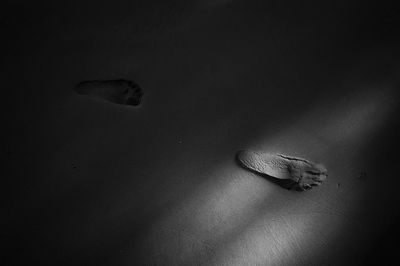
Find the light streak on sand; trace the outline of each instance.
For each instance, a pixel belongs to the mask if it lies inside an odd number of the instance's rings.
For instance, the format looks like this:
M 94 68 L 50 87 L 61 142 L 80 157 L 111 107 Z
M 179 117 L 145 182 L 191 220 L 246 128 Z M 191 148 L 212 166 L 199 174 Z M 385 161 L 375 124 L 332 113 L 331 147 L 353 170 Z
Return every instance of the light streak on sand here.
M 394 103 L 390 92 L 375 90 L 370 90 L 361 95 L 357 95 L 347 100 L 343 100 L 342 103 L 335 107 L 330 111 L 327 110 L 323 117 L 326 121 L 324 127 L 323 125 L 320 131 L 321 137 L 325 137 L 328 141 L 336 143 L 355 140 L 360 141 L 362 137 L 372 133 L 379 128 L 380 125 L 385 122 L 386 118 L 394 106 Z
M 365 141 L 382 127 L 387 122 L 397 105 L 395 94 L 391 89 L 367 89 L 362 92 L 352 92 L 334 99 L 328 95 L 321 101 L 308 111 L 303 113 L 299 118 L 286 128 L 278 129 L 267 137 L 261 135 L 243 149 L 267 151 L 271 153 L 281 153 L 309 159 L 317 162 L 324 163 L 324 161 L 317 161 L 326 158 L 332 158 L 332 152 L 339 147 L 346 149 L 352 147 L 354 151 L 366 144 Z
M 216 170 L 203 177 L 205 182 L 167 212 L 153 224 L 145 242 L 146 254 L 152 256 L 154 264 L 175 265 L 189 265 L 197 263 L 207 265 L 289 265 L 296 264 L 305 265 L 314 257 L 333 243 L 335 238 L 350 220 L 346 216 L 323 211 L 336 208 L 338 203 L 332 203 L 329 189 L 312 192 L 304 196 L 284 190 L 278 186 L 242 169 L 231 161 L 225 161 L 215 168 Z M 279 145 L 283 143 L 289 148 L 289 153 L 309 150 L 329 160 L 330 148 L 341 143 L 353 145 L 353 141 L 358 141 L 378 128 L 388 115 L 391 107 L 389 94 L 371 92 L 359 97 L 353 97 L 330 109 L 326 109 L 324 102 L 310 113 L 299 119 L 297 123 L 267 140 L 260 138 L 256 147 L 265 147 L 269 145 L 279 151 Z M 354 198 L 349 199 L 345 205 L 339 208 L 341 212 L 347 214 L 352 211 L 356 203 Z M 341 165 L 341 172 L 348 172 L 349 165 Z
M 257 216 L 260 205 L 264 205 L 272 188 L 266 184 L 263 180 L 256 177 L 242 176 L 232 176 L 231 173 L 236 171 L 230 163 L 226 165 L 223 165 L 206 179 L 209 180 L 202 185 L 189 197 L 183 201 L 183 203 L 173 207 L 163 218 L 153 225 L 148 241 L 152 243 L 158 243 L 151 252 L 156 254 L 160 257 L 166 257 L 174 258 L 174 263 L 178 265 L 187 263 L 198 259 L 199 254 L 204 254 L 204 252 L 213 252 L 219 241 L 236 232 L 239 229 L 250 222 L 253 217 Z
M 307 202 L 296 214 L 288 211 L 294 207 L 292 203 L 282 205 L 282 209 L 277 211 L 271 210 L 264 216 L 256 218 L 254 223 L 249 225 L 233 239 L 229 240 L 216 252 L 215 265 L 306 265 L 307 261 L 315 257 L 319 250 L 324 250 L 327 246 L 332 245 L 332 241 L 338 234 L 346 223 L 351 222 L 346 216 L 320 211 L 313 212 L 315 206 L 307 206 Z M 299 119 L 293 126 L 267 140 L 260 138 L 258 144 L 251 147 L 270 147 L 274 151 L 283 151 L 280 149 L 295 153 L 298 146 L 301 152 L 301 142 L 305 147 L 304 151 L 311 150 L 310 154 L 316 154 L 328 158 L 332 147 L 339 144 L 343 144 L 351 146 L 355 143 L 363 143 L 367 137 L 379 129 L 381 125 L 385 123 L 395 105 L 391 97 L 391 93 L 387 91 L 372 90 L 360 95 L 352 95 L 337 105 L 322 103 Z M 330 210 L 332 203 L 328 194 L 324 197 L 310 195 L 309 201 L 315 200 L 324 209 Z M 355 206 L 356 199 L 348 201 L 342 210 L 343 214 L 351 212 Z M 350 166 L 342 165 L 343 170 Z M 327 110 L 325 106 L 333 106 Z
M 222 246 L 213 262 L 213 265 L 307 265 L 307 262 L 316 254 L 326 249 L 329 244 L 327 240 L 334 236 L 341 224 L 340 217 L 327 215 L 322 213 L 288 213 L 284 210 L 268 213 L 263 215 L 236 236 L 228 241 Z M 317 225 L 329 222 L 332 226 L 328 228 L 323 228 Z

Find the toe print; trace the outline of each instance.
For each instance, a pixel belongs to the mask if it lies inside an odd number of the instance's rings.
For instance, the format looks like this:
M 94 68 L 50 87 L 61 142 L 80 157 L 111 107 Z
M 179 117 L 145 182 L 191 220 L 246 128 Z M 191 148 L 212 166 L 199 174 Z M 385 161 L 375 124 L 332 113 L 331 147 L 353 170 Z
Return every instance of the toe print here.
M 292 157 L 280 154 L 273 154 L 260 152 L 246 151 L 239 151 L 237 154 L 238 161 L 247 169 L 279 179 L 287 179 L 294 182 L 293 188 L 297 190 L 307 190 L 312 188 L 312 187 L 321 185 L 323 181 L 327 178 L 327 170 L 323 165 L 314 163 L 304 159 L 295 157 Z
M 143 93 L 141 88 L 135 82 L 127 80 L 120 79 L 118 80 L 105 80 L 85 81 L 81 82 L 75 86 L 75 92 L 79 94 L 111 102 L 117 104 L 136 106 L 140 105 L 142 99 Z

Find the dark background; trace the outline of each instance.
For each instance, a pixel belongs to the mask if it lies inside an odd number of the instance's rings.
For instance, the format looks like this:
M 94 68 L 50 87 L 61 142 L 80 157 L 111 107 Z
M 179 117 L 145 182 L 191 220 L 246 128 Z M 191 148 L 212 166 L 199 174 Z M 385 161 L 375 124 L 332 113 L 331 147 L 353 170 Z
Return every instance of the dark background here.
M 2 109 L 3 133 L 1 148 L 3 167 L 1 191 L 2 218 L 1 223 L 2 260 L 5 265 L 186 265 L 230 265 L 253 264 L 252 260 L 234 260 L 235 256 L 246 258 L 262 256 L 262 248 L 252 250 L 253 255 L 230 253 L 229 244 L 257 219 L 264 219 L 268 230 L 276 230 L 270 224 L 275 219 L 292 224 L 290 210 L 318 212 L 307 230 L 290 225 L 290 235 L 301 231 L 304 238 L 295 238 L 296 247 L 280 247 L 275 265 L 389 265 L 385 260 L 395 261 L 399 236 L 398 177 L 398 88 L 400 11 L 390 1 L 338 1 L 327 3 L 319 1 L 161 1 L 115 1 L 104 3 L 97 1 L 40 2 L 8 1 L 1 7 L 2 49 Z M 269 149 L 269 143 L 287 153 L 319 160 L 327 164 L 330 175 L 327 184 L 308 193 L 296 194 L 254 177 L 239 168 L 233 160 L 235 151 L 241 148 Z M 83 80 L 120 78 L 135 80 L 144 88 L 143 106 L 135 109 L 87 99 L 74 94 L 73 87 Z M 243 217 L 233 206 L 229 219 L 207 195 L 214 190 L 222 196 L 231 179 L 247 180 L 250 192 L 245 193 L 241 187 L 235 187 L 227 195 L 236 204 L 242 203 L 241 195 L 260 195 L 253 191 L 270 191 L 273 199 L 262 200 Z M 346 126 L 331 121 L 342 121 L 361 108 L 364 100 L 371 106 L 358 131 L 349 139 L 341 138 Z M 222 220 L 201 222 L 202 230 L 193 225 L 210 210 Z M 343 215 L 331 219 L 322 213 L 332 210 Z M 355 120 L 347 126 L 359 125 L 356 115 Z M 274 242 L 266 236 L 265 243 Z

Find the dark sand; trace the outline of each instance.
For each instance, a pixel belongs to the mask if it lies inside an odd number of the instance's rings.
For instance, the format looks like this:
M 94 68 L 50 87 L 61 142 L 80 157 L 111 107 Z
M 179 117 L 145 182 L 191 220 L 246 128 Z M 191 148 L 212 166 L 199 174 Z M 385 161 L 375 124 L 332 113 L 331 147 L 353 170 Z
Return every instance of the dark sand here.
M 2 113 L 7 137 L 3 137 L 2 156 L 6 165 L 3 176 L 1 233 L 7 265 L 165 265 L 353 265 L 378 262 L 395 254 L 391 244 L 398 240 L 399 184 L 397 170 L 399 95 L 397 32 L 400 27 L 393 9 L 381 2 L 377 6 L 348 1 L 338 1 L 329 6 L 310 2 L 245 0 L 240 1 L 154 1 L 77 4 L 14 4 L 7 9 L 4 18 L 6 41 Z M 266 150 L 305 158 L 325 164 L 330 174 L 323 185 L 306 192 L 289 191 L 238 166 L 234 156 L 239 149 Z M 119 79 L 135 80 L 143 89 L 144 95 L 140 108 L 107 103 L 75 94 L 73 88 L 79 81 Z

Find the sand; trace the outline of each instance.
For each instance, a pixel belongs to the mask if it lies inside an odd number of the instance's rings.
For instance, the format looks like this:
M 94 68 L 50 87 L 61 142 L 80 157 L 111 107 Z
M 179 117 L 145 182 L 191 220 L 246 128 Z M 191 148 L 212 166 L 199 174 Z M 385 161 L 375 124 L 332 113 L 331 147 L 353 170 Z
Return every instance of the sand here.
M 386 10 L 350 2 L 338 2 L 333 6 L 324 6 L 309 2 L 298 4 L 288 2 L 251 1 L 158 1 L 127 2 L 114 0 L 112 5 L 90 3 L 86 4 L 34 5 L 14 4 L 6 14 L 8 40 L 7 44 L 3 113 L 8 136 L 2 145 L 4 163 L 2 236 L 7 260 L 15 264 L 66 265 L 355 265 L 389 256 L 386 244 L 399 238 L 396 227 L 399 200 L 397 171 L 398 121 L 398 53 L 392 29 L 378 19 Z M 264 150 L 306 158 L 326 166 L 330 175 L 321 186 L 302 192 L 287 190 L 264 178 L 241 168 L 234 159 L 239 149 Z M 100 80 L 120 79 L 135 80 L 144 90 L 141 107 L 113 104 L 77 95 L 72 88 L 82 80 Z

